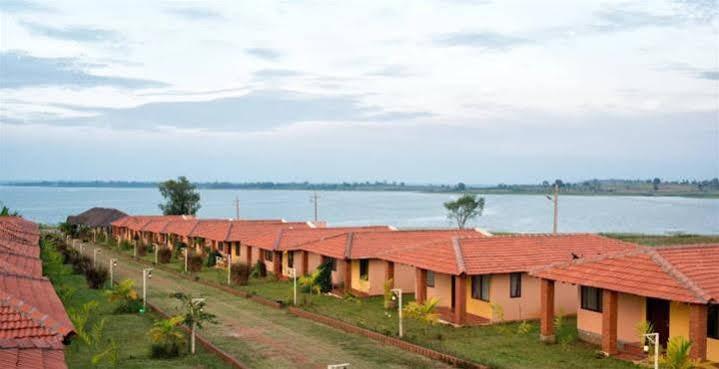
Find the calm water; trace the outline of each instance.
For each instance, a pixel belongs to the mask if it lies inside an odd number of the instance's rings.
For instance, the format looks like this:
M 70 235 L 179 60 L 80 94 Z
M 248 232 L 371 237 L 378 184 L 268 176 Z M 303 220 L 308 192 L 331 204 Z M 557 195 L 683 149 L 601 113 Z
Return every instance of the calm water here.
M 560 198 L 559 230 L 563 232 L 632 232 L 655 233 L 677 232 L 719 234 L 719 199 L 701 199 L 666 197 L 628 197 L 566 196 Z M 442 203 L 455 196 L 447 194 L 433 194 L 402 192 L 321 192 L 320 197 L 320 218 L 328 221 L 329 225 L 389 224 L 399 227 L 443 227 L 452 225 L 446 218 Z M 12 209 L 19 210 L 26 218 L 45 223 L 56 223 L 64 220 L 67 215 L 78 213 L 94 206 L 113 207 L 131 214 L 160 214 L 157 204 L 163 201 L 157 189 L 95 188 L 61 188 L 0 186 L 0 200 Z M 229 218 L 235 215 L 234 198 L 238 196 L 241 204 L 240 215 L 244 218 L 283 218 L 289 220 L 305 220 L 313 218 L 313 209 L 308 191 L 242 190 L 201 190 L 202 207 L 198 215 L 202 217 Z M 475 221 L 473 225 L 496 231 L 535 232 L 551 232 L 552 203 L 543 196 L 525 195 L 487 195 L 484 215 Z

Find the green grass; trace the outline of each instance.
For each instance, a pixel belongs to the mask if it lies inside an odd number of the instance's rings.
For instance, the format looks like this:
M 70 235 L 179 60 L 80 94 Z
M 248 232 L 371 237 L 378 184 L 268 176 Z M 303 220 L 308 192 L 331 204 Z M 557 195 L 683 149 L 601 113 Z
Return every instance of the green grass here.
M 628 233 L 601 233 L 605 236 L 625 241 L 637 243 L 645 245 L 654 246 L 685 244 L 710 243 L 719 243 L 719 236 L 706 235 L 686 234 L 653 235 L 649 234 Z
M 227 369 L 232 368 L 214 355 L 200 348 L 196 355 L 184 355 L 178 358 L 170 359 L 153 359 L 149 357 L 149 350 L 151 343 L 147 333 L 156 319 L 162 319 L 159 315 L 151 313 L 145 315 L 133 314 L 112 314 L 118 305 L 107 301 L 101 290 L 93 290 L 88 288 L 83 275 L 67 274 L 53 277 L 53 284 L 56 289 L 70 289 L 75 290 L 65 302 L 66 310 L 79 309 L 83 304 L 94 300 L 100 303 L 94 319 L 106 318 L 105 333 L 105 339 L 114 339 L 119 347 L 119 368 L 128 369 L 162 368 L 191 369 Z M 70 369 L 85 369 L 98 368 L 91 364 L 93 353 L 76 338 L 66 350 L 66 361 Z M 72 270 L 67 266 L 63 266 L 68 273 Z M 101 365 L 100 368 L 107 368 L 109 364 Z

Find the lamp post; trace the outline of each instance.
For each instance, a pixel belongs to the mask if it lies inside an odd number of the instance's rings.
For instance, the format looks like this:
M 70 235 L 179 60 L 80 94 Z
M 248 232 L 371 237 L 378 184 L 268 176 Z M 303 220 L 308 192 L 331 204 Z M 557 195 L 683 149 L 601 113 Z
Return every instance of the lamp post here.
M 650 345 L 654 345 L 654 369 L 659 369 L 659 333 L 651 333 L 643 335 L 645 342 L 644 348 L 644 352 L 649 352 Z
M 159 246 L 158 244 L 154 244 L 154 248 L 155 260 L 155 264 L 159 264 L 158 259 Z
M 188 262 L 189 246 L 187 247 L 185 247 L 183 251 L 184 251 L 184 272 L 187 273 L 188 271 Z
M 114 267 L 117 266 L 117 259 L 111 258 L 109 262 L 110 282 L 111 289 L 114 285 Z
M 399 329 L 399 337 L 402 338 L 403 336 L 403 329 L 402 308 L 402 289 L 400 288 L 395 288 L 390 291 L 393 293 L 392 299 L 393 297 L 393 300 L 398 299 L 398 309 Z
M 553 201 L 553 234 L 557 234 L 558 230 L 558 202 L 559 184 L 555 182 L 554 187 L 554 193 L 552 198 L 548 195 L 546 196 L 548 200 Z
M 96 268 L 97 254 L 102 252 L 100 248 L 94 248 L 93 253 L 93 268 Z
M 292 267 L 294 268 L 288 268 L 288 273 L 291 279 L 292 277 L 293 279 L 293 305 L 296 306 L 297 304 L 297 279 L 296 268 Z
M 146 305 L 147 287 L 147 279 L 151 279 L 152 275 L 152 272 L 153 268 L 146 268 L 144 269 L 143 270 L 143 313 L 146 309 Z
M 231 255 L 231 249 L 230 247 L 230 251 L 227 256 L 227 282 L 228 286 L 231 285 L 231 264 L 232 260 Z
M 191 329 L 191 353 L 195 355 L 195 346 L 196 326 L 196 317 L 197 313 L 195 312 L 196 306 L 200 304 L 205 302 L 207 300 L 204 298 L 193 298 L 191 301 L 191 305 L 192 305 L 191 309 L 193 310 L 193 319 Z M 199 308 L 201 313 L 202 309 L 203 308 Z

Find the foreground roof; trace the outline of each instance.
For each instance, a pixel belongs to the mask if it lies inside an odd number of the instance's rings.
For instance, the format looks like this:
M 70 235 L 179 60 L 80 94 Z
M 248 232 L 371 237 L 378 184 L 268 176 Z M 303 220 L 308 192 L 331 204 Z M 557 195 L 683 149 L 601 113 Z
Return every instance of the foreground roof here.
M 389 231 L 394 228 L 387 226 L 360 226 L 356 227 L 337 227 L 315 228 L 299 228 L 283 229 L 279 234 L 274 246 L 275 249 L 285 251 L 301 249 L 304 244 L 316 241 L 320 241 L 327 238 L 351 232 L 360 233 L 364 232 Z
M 107 227 L 111 225 L 111 223 L 128 215 L 127 214 L 119 210 L 112 208 L 93 207 L 79 214 L 70 216 L 67 217 L 67 223 L 74 225 L 81 225 L 89 227 Z
M 634 250 L 637 245 L 592 234 L 526 234 L 522 235 L 504 235 L 489 237 L 454 237 L 399 250 L 393 250 L 380 254 L 380 258 L 442 273 L 458 275 L 463 274 L 474 275 L 519 272 L 527 272 L 534 268 L 558 262 L 626 250 Z
M 49 280 L 42 276 L 42 265 L 39 259 L 39 230 L 36 224 L 19 218 L 7 217 L 0 217 L 0 368 L 43 368 L 62 369 L 66 368 L 63 351 L 64 345 L 74 333 L 74 328 L 62 304 Z
M 684 245 L 657 247 L 640 247 L 636 249 L 551 265 L 531 271 L 533 276 L 587 286 L 607 289 L 642 296 L 692 303 L 716 303 L 719 299 L 719 279 L 716 274 L 719 269 L 719 244 L 706 244 L 702 245 Z
M 358 259 L 377 258 L 384 253 L 392 251 L 400 252 L 405 249 L 435 241 L 447 240 L 448 241 L 457 236 L 464 236 L 487 237 L 476 230 L 462 230 L 453 229 L 449 230 L 380 230 L 360 232 L 353 231 L 322 239 L 302 245 L 301 249 L 327 256 L 337 258 L 345 258 Z

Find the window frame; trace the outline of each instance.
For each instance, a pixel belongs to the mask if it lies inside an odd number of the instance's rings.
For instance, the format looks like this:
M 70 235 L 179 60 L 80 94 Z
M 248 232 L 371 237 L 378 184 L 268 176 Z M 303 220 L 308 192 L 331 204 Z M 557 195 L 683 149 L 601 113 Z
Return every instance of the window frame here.
M 509 292 L 510 298 L 522 298 L 522 272 L 516 272 L 514 273 L 510 273 L 509 276 L 510 281 L 509 286 Z
M 294 251 L 289 251 L 287 254 L 287 267 L 290 268 L 294 268 Z
M 594 312 L 601 313 L 603 312 L 603 289 L 594 287 L 586 286 L 580 286 L 580 305 L 581 309 Z M 591 292 L 593 292 L 596 303 L 597 306 L 590 306 L 588 299 L 592 294 Z
M 426 272 L 425 281 L 426 287 L 430 287 L 434 288 L 436 280 L 435 281 L 436 276 L 434 272 L 435 271 L 427 270 Z
M 490 301 L 490 295 L 491 275 L 473 275 L 471 278 L 471 295 L 472 299 L 488 302 Z
M 714 339 L 719 339 L 719 305 L 715 304 L 708 306 L 707 327 L 707 337 Z
M 368 259 L 360 259 L 359 262 L 359 279 L 361 280 L 368 281 L 369 279 L 369 272 L 370 260 Z
M 263 250 L 264 254 L 264 260 L 267 261 L 272 262 L 273 260 L 273 252 L 269 250 Z

